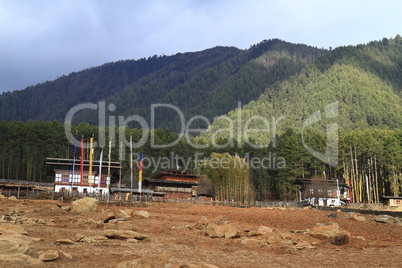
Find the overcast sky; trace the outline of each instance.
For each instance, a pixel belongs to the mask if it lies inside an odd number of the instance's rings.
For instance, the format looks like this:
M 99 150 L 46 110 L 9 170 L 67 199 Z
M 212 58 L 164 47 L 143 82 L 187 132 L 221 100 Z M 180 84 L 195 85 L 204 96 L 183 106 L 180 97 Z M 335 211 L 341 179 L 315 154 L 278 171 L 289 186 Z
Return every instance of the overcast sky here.
M 286 41 L 327 48 L 365 43 L 385 37 L 390 38 L 402 33 L 402 1 L 387 0 L 371 1 L 333 0 L 329 1 L 269 0 L 170 0 L 109 0 L 0 0 L 0 92 L 16 90 L 47 81 L 53 80 L 62 75 L 110 62 L 127 59 L 137 59 L 154 55 L 171 55 L 180 52 L 198 51 L 219 45 L 224 46 L 233 46 L 244 49 L 265 39 L 279 38 Z

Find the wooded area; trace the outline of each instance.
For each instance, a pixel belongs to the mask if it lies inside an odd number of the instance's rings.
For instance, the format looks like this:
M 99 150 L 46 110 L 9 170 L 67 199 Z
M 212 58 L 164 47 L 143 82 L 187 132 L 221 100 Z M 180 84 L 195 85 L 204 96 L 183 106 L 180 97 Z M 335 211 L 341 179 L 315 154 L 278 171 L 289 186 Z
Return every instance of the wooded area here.
M 156 166 L 153 162 L 144 163 L 144 177 L 150 177 L 168 168 L 178 168 L 193 172 L 202 172 L 210 176 L 217 195 L 222 200 L 248 200 L 253 197 L 259 200 L 291 200 L 295 198 L 297 187 L 291 183 L 297 178 L 308 178 L 314 176 L 321 176 L 325 172 L 327 179 L 338 179 L 345 184 L 350 177 L 353 187 L 353 197 L 356 202 L 378 202 L 383 195 L 400 195 L 402 183 L 402 130 L 385 130 L 375 129 L 339 131 L 339 165 L 335 167 L 330 166 L 315 158 L 304 148 L 301 133 L 289 129 L 277 138 L 277 145 L 259 149 L 248 145 L 220 148 L 210 146 L 202 149 L 195 148 L 184 139 L 180 140 L 176 145 L 166 148 L 152 148 L 150 138 L 141 148 L 134 148 L 134 153 L 143 152 L 145 158 L 162 159 L 175 159 L 167 166 Z M 43 182 L 52 182 L 54 177 L 46 177 L 46 157 L 73 158 L 73 146 L 66 138 L 63 125 L 57 121 L 47 122 L 42 121 L 25 123 L 17 121 L 0 123 L 0 178 L 5 179 L 16 179 Z M 73 132 L 87 141 L 92 135 L 97 142 L 99 127 L 83 123 L 73 127 Z M 230 166 L 237 162 L 236 168 L 228 170 L 218 168 L 214 170 L 199 168 L 210 159 L 226 157 Z M 318 132 L 310 132 L 308 144 L 318 151 L 325 151 L 326 137 Z M 177 139 L 177 135 L 161 129 L 155 129 L 153 133 L 158 144 L 167 144 Z M 133 135 L 133 142 L 138 142 L 143 136 L 142 130 L 125 128 L 125 136 L 127 140 Z M 123 174 L 129 174 L 129 146 L 124 146 Z M 118 161 L 121 154 L 117 140 L 112 151 L 112 161 Z M 267 159 L 264 165 L 253 165 L 255 159 Z M 95 149 L 95 159 L 99 159 L 100 147 Z M 220 144 L 226 144 L 226 140 L 219 140 Z M 129 176 L 123 176 L 128 183 Z M 370 185 L 367 193 L 366 182 Z

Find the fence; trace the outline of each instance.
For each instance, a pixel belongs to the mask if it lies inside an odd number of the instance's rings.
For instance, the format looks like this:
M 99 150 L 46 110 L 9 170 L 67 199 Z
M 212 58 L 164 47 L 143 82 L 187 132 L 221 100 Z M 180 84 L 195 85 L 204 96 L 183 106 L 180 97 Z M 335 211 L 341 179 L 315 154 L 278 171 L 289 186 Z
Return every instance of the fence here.
M 186 199 L 168 199 L 148 193 L 140 195 L 137 194 L 133 195 L 129 193 L 120 192 L 109 194 L 103 194 L 99 195 L 96 193 L 89 193 L 85 194 L 77 192 L 60 192 L 46 191 L 33 189 L 29 191 L 4 191 L 0 193 L 7 197 L 14 196 L 20 199 L 32 199 L 55 200 L 59 200 L 62 202 L 67 202 L 84 197 L 91 197 L 97 199 L 102 204 L 114 204 L 128 206 L 133 204 L 142 205 L 154 203 L 169 203 L 190 204 L 194 204 L 214 206 L 239 207 L 241 208 L 248 207 L 293 207 L 298 206 L 298 203 L 293 201 L 279 201 L 273 202 L 251 201 L 242 202 L 230 201 L 207 200 L 198 198 Z

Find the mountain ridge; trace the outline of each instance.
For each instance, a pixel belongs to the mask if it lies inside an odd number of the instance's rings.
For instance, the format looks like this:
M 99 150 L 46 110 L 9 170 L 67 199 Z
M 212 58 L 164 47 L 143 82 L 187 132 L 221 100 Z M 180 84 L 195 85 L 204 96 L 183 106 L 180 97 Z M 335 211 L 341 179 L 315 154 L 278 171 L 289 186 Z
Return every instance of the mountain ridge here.
M 149 119 L 149 106 L 154 103 L 170 103 L 179 107 L 186 116 L 205 114 L 211 119 L 228 112 L 237 105 L 237 101 L 241 100 L 245 102 L 258 98 L 265 88 L 298 72 L 305 64 L 326 51 L 305 45 L 293 44 L 277 39 L 263 41 L 244 50 L 233 47 L 216 47 L 197 52 L 178 53 L 171 56 L 152 56 L 147 59 L 119 61 L 85 69 L 79 72 L 74 72 L 66 76 L 18 91 L 0 94 L 0 120 L 19 120 L 23 121 L 32 120 L 56 120 L 63 121 L 69 109 L 78 104 L 87 102 L 96 103 L 102 100 L 116 105 L 116 114 L 127 116 L 136 114 Z M 269 66 L 250 62 L 269 52 L 278 54 L 273 65 Z M 177 128 L 174 122 L 175 115 L 167 114 L 156 120 L 164 128 Z M 93 113 L 78 113 L 76 119 L 76 123 L 83 121 L 96 124 L 97 115 Z M 287 71 L 285 72 L 275 72 L 275 68 Z M 266 76 L 261 79 L 261 74 Z M 191 113 L 187 113 L 191 108 Z

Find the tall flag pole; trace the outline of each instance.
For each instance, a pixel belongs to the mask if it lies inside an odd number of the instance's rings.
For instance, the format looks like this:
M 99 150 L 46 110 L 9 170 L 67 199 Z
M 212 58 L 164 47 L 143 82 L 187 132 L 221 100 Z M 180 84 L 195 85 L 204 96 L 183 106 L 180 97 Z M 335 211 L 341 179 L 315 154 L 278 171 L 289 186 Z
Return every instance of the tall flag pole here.
M 80 184 L 81 188 L 83 186 L 83 182 L 84 160 L 84 141 L 83 137 L 80 141 L 81 149 L 80 167 Z
M 133 154 L 132 149 L 132 136 L 130 136 L 130 171 L 131 191 L 133 188 L 133 163 L 132 152 Z
M 76 138 L 74 142 L 73 157 L 73 162 L 71 170 L 71 178 L 70 185 L 72 188 L 73 184 L 75 169 L 75 164 L 76 148 Z
M 143 162 L 143 153 L 141 152 L 140 151 L 139 167 L 138 181 L 138 185 L 139 193 L 143 192 L 142 191 L 142 178 Z
M 92 187 L 92 169 L 93 153 L 93 137 L 91 137 L 90 140 L 90 144 L 89 159 L 90 163 L 89 164 L 89 174 L 88 178 L 89 182 L 89 186 Z
M 111 145 L 112 141 L 110 139 L 109 144 L 108 160 L 108 171 L 107 182 L 107 186 L 108 188 L 111 181 L 111 169 L 110 171 L 111 167 L 110 168 L 111 164 Z
M 102 166 L 103 150 L 103 146 L 100 154 L 99 166 L 99 170 L 98 174 L 99 172 L 98 185 L 98 192 L 99 194 L 101 183 L 102 170 Z
M 119 168 L 119 179 L 118 186 L 119 190 L 121 186 L 121 177 L 122 179 L 121 172 L 121 168 Z M 121 141 L 120 146 L 120 159 L 122 159 L 122 152 L 123 148 L 123 144 Z

